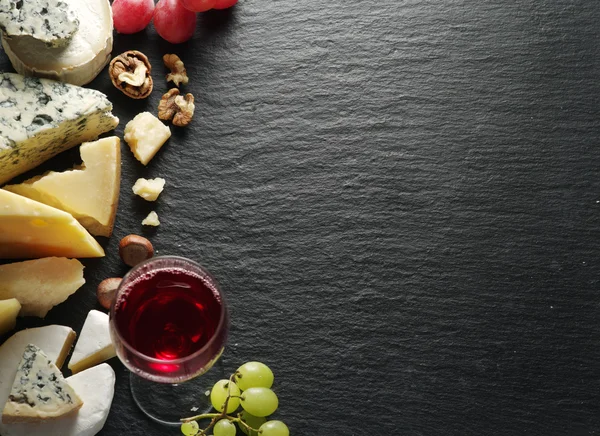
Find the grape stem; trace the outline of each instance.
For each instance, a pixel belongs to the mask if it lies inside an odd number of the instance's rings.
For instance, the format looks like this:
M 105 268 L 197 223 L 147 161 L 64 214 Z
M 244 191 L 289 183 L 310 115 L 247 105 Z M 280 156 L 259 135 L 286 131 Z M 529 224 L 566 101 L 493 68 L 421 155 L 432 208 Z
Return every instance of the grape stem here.
M 199 432 L 196 436 L 204 436 L 220 419 L 226 419 L 231 422 L 235 422 L 245 427 L 248 432 L 258 432 L 258 430 L 251 427 L 241 419 L 241 414 L 238 414 L 237 418 L 229 415 L 226 413 L 228 404 L 230 398 L 241 398 L 241 396 L 233 396 L 230 394 L 231 388 L 231 383 L 228 386 L 228 394 L 223 407 L 223 411 L 218 413 L 207 413 L 181 419 L 182 423 L 207 419 L 211 419 L 211 421 L 207 427 Z M 232 374 L 229 380 L 230 382 L 234 382 L 235 374 Z

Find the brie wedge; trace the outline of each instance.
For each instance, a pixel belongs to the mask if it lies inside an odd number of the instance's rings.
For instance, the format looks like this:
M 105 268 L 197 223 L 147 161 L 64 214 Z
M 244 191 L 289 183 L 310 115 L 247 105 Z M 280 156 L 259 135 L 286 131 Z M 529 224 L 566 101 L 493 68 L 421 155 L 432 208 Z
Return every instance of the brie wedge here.
M 116 352 L 111 340 L 109 329 L 109 316 L 102 312 L 95 310 L 91 310 L 88 314 L 83 327 L 68 365 L 68 368 L 75 374 L 111 358 L 116 356 Z
M 28 38 L 17 38 L 9 39 L 2 36 L 2 45 L 14 68 L 19 74 L 48 78 L 82 86 L 90 82 L 98 75 L 109 61 L 113 43 L 113 28 L 112 11 L 109 0 L 62 0 L 72 9 L 80 24 L 67 45 L 55 48 L 49 47 L 43 42 Z

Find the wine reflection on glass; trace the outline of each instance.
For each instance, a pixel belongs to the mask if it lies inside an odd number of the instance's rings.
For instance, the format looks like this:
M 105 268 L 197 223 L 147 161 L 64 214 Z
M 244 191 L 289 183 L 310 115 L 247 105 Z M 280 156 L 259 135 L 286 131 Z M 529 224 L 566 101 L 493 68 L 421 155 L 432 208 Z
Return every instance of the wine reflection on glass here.
M 180 425 L 179 419 L 191 411 L 210 409 L 210 400 L 205 394 L 216 381 L 222 378 L 222 368 L 215 364 L 223 352 L 228 332 L 229 318 L 226 303 L 218 284 L 208 271 L 192 260 L 175 256 L 159 256 L 139 264 L 126 274 L 117 290 L 110 312 L 110 332 L 118 357 L 131 372 L 130 381 L 133 398 L 143 412 L 156 421 L 169 425 Z

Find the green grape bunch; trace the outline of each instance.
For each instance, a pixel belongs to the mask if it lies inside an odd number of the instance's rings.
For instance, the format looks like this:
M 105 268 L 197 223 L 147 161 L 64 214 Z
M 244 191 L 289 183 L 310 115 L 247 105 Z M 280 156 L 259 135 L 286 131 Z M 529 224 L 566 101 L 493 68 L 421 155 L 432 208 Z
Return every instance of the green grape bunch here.
M 273 371 L 266 365 L 259 362 L 248 362 L 241 365 L 229 379 L 219 380 L 213 387 L 210 393 L 211 403 L 216 412 L 204 414 L 182 419 L 181 432 L 186 436 L 206 436 L 211 429 L 214 436 L 235 436 L 238 426 L 242 432 L 249 436 L 289 436 L 289 428 L 280 420 L 267 420 L 267 417 L 273 414 L 279 406 L 278 398 L 271 388 L 274 381 Z M 197 420 L 211 419 L 210 424 L 204 429 L 200 429 Z M 234 416 L 233 414 L 239 410 L 241 405 L 242 411 Z

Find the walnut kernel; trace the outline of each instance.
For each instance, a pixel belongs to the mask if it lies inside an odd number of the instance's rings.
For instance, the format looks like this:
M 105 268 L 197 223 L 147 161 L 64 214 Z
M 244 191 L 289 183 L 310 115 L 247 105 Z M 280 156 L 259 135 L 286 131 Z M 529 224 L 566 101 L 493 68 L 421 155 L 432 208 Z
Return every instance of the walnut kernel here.
M 132 50 L 123 53 L 113 59 L 110 64 L 109 69 L 109 75 L 114 86 L 128 96 L 135 99 L 140 99 L 147 98 L 153 90 L 153 83 L 151 75 L 151 66 L 146 56 L 142 53 L 136 50 Z
M 173 88 L 163 95 L 158 107 L 158 117 L 162 120 L 168 121 L 172 120 L 173 124 L 180 127 L 187 126 L 191 121 L 195 112 L 194 98 L 192 94 L 188 93 L 184 96 L 179 95 L 180 93 L 177 88 Z
M 163 61 L 166 67 L 170 69 L 170 73 L 166 75 L 167 82 L 172 81 L 178 88 L 181 84 L 186 85 L 189 80 L 184 64 L 178 56 L 174 54 L 167 54 L 163 56 Z

